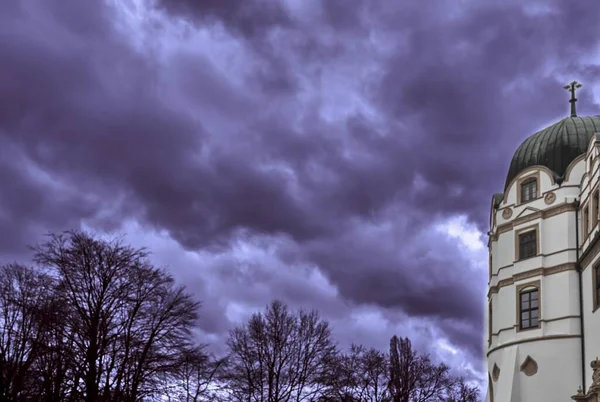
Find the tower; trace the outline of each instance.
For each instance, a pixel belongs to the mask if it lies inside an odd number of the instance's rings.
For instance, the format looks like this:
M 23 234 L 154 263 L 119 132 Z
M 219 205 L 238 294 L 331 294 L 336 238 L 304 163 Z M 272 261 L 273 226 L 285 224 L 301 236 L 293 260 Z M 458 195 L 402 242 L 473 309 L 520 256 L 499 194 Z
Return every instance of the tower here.
M 586 389 L 592 382 L 592 373 L 589 362 L 600 354 L 600 300 L 600 237 L 599 232 L 600 116 L 577 117 L 575 91 L 582 86 L 575 81 L 564 88 L 571 92 L 571 115 L 530 136 L 517 148 L 511 161 L 503 192 L 493 195 L 490 212 L 488 305 L 486 309 L 486 351 L 489 382 L 487 402 L 569 401 L 578 388 Z

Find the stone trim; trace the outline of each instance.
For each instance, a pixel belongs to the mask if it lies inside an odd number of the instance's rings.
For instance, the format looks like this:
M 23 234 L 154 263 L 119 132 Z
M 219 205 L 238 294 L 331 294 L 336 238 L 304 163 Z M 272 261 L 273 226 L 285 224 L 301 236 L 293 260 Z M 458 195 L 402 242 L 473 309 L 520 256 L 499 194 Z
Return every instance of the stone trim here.
M 550 319 L 543 319 L 539 321 L 542 322 L 547 323 L 550 322 L 554 322 L 569 319 L 579 319 L 580 317 L 580 315 L 566 315 L 568 316 L 564 316 Z
M 505 343 L 491 349 L 486 353 L 486 357 L 489 357 L 491 353 L 501 349 L 519 344 L 533 342 L 561 339 L 581 338 L 581 335 L 577 334 L 578 335 L 568 335 L 548 335 L 517 340 Z
M 540 319 L 539 322 L 547 323 L 552 322 L 560 321 L 568 319 L 579 319 L 581 315 L 566 315 L 568 316 L 564 316 L 548 319 Z M 492 336 L 499 336 L 501 332 L 515 329 L 518 325 L 512 325 L 512 326 L 499 329 L 497 332 L 493 333 L 492 332 Z
M 572 251 L 576 251 L 578 249 L 576 248 L 568 248 L 561 250 L 550 253 L 537 255 L 543 257 L 547 257 L 566 252 Z M 506 265 L 498 268 L 497 272 L 496 273 L 492 273 L 491 277 L 497 277 L 500 271 L 504 269 L 510 268 L 514 266 L 514 262 L 510 264 Z
M 500 234 L 511 231 L 514 227 L 540 218 L 543 219 L 549 218 L 566 212 L 572 212 L 576 210 L 575 206 L 571 203 L 563 202 L 547 209 L 538 211 L 523 217 L 517 218 L 511 222 L 503 223 L 505 224 L 498 225 L 495 232 L 490 235 L 493 239 L 493 240 L 497 240 L 497 236 Z
M 516 274 L 509 278 L 498 281 L 498 285 L 490 286 L 488 293 L 488 299 L 492 293 L 498 293 L 500 288 L 512 285 L 518 281 L 527 279 L 532 278 L 538 276 L 546 276 L 563 272 L 572 270 L 576 270 L 576 263 L 565 263 L 554 266 L 543 268 L 539 268 Z

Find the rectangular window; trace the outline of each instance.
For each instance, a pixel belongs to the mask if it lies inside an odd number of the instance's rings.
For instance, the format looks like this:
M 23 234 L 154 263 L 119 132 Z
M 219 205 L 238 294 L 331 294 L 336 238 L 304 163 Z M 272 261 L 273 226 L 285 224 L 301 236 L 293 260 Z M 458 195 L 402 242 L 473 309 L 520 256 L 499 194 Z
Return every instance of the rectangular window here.
M 524 259 L 532 257 L 537 255 L 537 230 L 532 230 L 524 233 L 519 234 L 518 240 L 519 248 L 519 259 Z
M 595 273 L 594 271 L 595 277 L 595 299 L 594 297 L 595 303 L 595 308 L 596 308 L 600 307 L 600 265 L 599 265 L 595 267 Z
M 539 299 L 538 290 L 536 287 L 535 289 L 527 290 L 520 292 L 520 329 L 525 329 L 534 328 L 538 327 L 539 319 Z
M 488 338 L 488 346 L 491 345 L 492 339 L 493 328 L 493 324 L 492 313 L 493 315 L 492 308 L 492 302 L 490 299 L 489 306 L 489 310 L 488 321 L 489 319 L 488 325 L 488 329 L 489 333 Z
M 598 213 L 599 215 L 598 206 L 598 201 L 599 193 L 597 189 L 593 194 L 592 198 L 591 207 L 591 230 L 595 229 L 595 228 L 598 223 Z
M 521 184 L 521 202 L 525 202 L 530 201 L 537 198 L 537 180 L 535 179 L 531 179 L 526 181 Z
M 583 240 L 587 239 L 589 231 L 589 210 L 587 205 L 583 208 L 582 215 L 582 231 L 583 237 L 582 235 Z

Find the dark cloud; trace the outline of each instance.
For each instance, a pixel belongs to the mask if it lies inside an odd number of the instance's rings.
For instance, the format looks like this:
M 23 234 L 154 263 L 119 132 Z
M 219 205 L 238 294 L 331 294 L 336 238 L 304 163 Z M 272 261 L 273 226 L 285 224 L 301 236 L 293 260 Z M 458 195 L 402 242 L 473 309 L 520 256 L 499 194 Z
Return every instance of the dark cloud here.
M 266 0 L 256 0 L 244 2 L 233 0 L 205 0 L 201 1 L 187 0 L 166 0 L 157 2 L 160 7 L 177 16 L 191 19 L 195 22 L 202 24 L 221 23 L 227 28 L 243 38 L 250 38 L 261 37 L 269 33 L 271 29 L 293 25 L 293 19 L 286 10 L 282 2 L 274 2 Z
M 463 246 L 433 229 L 439 221 L 463 214 L 485 234 L 490 195 L 501 190 L 512 153 L 526 135 L 566 115 L 569 100 L 562 86 L 565 79 L 580 78 L 586 87 L 579 97 L 581 113 L 596 113 L 592 89 L 599 70 L 593 59 L 600 27 L 593 21 L 598 6 L 591 2 L 497 3 L 466 2 L 462 8 L 439 0 L 424 8 L 420 2 L 358 2 L 349 8 L 345 2 L 200 1 L 164 0 L 155 2 L 159 14 L 136 15 L 99 1 L 29 1 L 0 3 L 0 43 L 0 232 L 2 253 L 18 255 L 38 234 L 85 224 L 100 230 L 121 230 L 123 221 L 139 221 L 141 230 L 165 233 L 187 251 L 200 252 L 205 260 L 225 255 L 208 270 L 199 261 L 168 264 L 201 295 L 208 295 L 203 332 L 220 337 L 228 329 L 231 304 L 259 309 L 275 295 L 298 305 L 318 306 L 337 320 L 364 306 L 438 324 L 439 331 L 469 355 L 480 357 L 485 269 L 476 270 Z M 264 251 L 236 263 L 238 241 Z M 193 28 L 182 31 L 172 22 L 182 18 L 203 30 L 195 38 Z

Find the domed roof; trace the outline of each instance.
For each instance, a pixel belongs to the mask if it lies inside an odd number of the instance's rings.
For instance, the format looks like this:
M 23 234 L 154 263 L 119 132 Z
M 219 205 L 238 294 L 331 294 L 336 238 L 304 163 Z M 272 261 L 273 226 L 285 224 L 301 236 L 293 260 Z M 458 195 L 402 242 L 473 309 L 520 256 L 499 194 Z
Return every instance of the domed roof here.
M 505 185 L 505 191 L 512 180 L 521 172 L 529 166 L 540 165 L 547 167 L 559 177 L 564 176 L 567 168 L 572 161 L 580 155 L 586 152 L 590 140 L 595 133 L 600 131 L 600 115 L 583 117 L 568 117 L 534 134 L 528 138 L 519 146 L 514 155 L 511 162 Z

